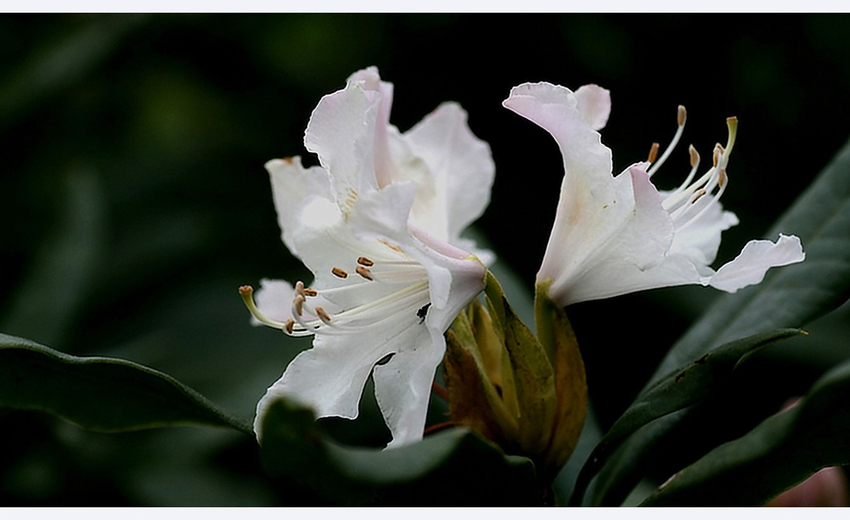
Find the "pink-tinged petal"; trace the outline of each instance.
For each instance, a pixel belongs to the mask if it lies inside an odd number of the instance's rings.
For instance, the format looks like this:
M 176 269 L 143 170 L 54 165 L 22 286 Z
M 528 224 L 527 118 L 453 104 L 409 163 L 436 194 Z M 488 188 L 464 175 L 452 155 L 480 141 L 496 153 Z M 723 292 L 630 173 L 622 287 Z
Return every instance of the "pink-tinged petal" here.
M 495 173 L 495 167 L 488 144 L 473 135 L 467 124 L 467 114 L 457 103 L 444 103 L 402 136 L 412 155 L 413 161 L 423 161 L 428 171 L 426 186 L 420 186 L 411 216 L 412 222 L 444 241 L 455 242 L 459 237 L 461 232 L 481 215 L 488 204 Z M 417 172 L 416 167 L 407 171 Z
M 302 213 L 305 206 L 311 203 L 317 198 L 329 201 L 333 199 L 327 172 L 320 167 L 303 168 L 300 157 L 270 160 L 264 165 L 270 176 L 274 202 L 283 241 L 293 254 L 299 254 L 293 240 L 293 234 L 303 224 Z
M 379 187 L 384 187 L 392 183 L 396 176 L 396 169 L 390 154 L 387 135 L 393 96 L 393 87 L 392 83 L 381 81 L 377 67 L 372 66 L 352 74 L 347 80 L 347 84 L 359 83 L 365 91 L 373 91 L 380 95 L 380 101 L 376 118 L 374 145 L 374 151 L 375 157 L 374 162 L 376 179 Z
M 778 241 L 774 243 L 768 240 L 754 240 L 749 242 L 735 259 L 721 267 L 707 282 L 711 286 L 724 291 L 733 293 L 746 286 L 761 283 L 768 269 L 800 262 L 806 258 L 799 237 L 780 234 Z
M 611 104 L 610 91 L 596 85 L 585 85 L 576 90 L 575 95 L 577 102 L 577 107 L 593 130 L 601 130 L 606 124 L 610 114 Z
M 345 211 L 355 202 L 358 195 L 379 188 L 375 171 L 375 134 L 378 115 L 380 111 L 381 96 L 377 91 L 365 90 L 359 83 L 351 83 L 341 90 L 323 97 L 312 113 L 305 135 L 304 142 L 307 149 L 317 154 L 323 167 L 327 170 L 331 178 L 331 185 L 341 208 Z

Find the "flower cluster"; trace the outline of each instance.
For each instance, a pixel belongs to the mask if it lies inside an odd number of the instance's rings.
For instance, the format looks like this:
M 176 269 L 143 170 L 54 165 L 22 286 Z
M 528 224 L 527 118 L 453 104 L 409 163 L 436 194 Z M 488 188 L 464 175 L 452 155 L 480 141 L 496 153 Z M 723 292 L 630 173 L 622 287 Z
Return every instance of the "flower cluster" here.
M 313 336 L 313 347 L 300 353 L 257 405 L 256 432 L 270 403 L 283 396 L 310 406 L 320 416 L 356 417 L 365 382 L 372 375 L 378 405 L 393 437 L 390 447 L 421 440 L 435 371 L 446 353 L 445 332 L 467 307 L 485 287 L 491 255 L 460 235 L 488 205 L 495 170 L 488 145 L 474 136 L 466 125 L 466 113 L 455 103 L 444 103 L 408 132 L 401 133 L 389 123 L 393 89 L 371 68 L 352 74 L 343 89 L 322 98 L 311 117 L 305 135 L 306 149 L 318 155 L 320 166 L 304 168 L 299 157 L 267 162 L 283 242 L 316 276 L 310 284 L 263 280 L 254 304 L 253 288 L 245 286 L 239 289 L 255 321 L 297 336 Z M 564 175 L 555 221 L 538 276 L 538 292 L 561 309 L 569 304 L 665 286 L 699 284 L 730 292 L 761 281 L 768 269 L 804 260 L 799 238 L 780 235 L 777 242 L 758 240 L 748 243 L 737 258 L 714 271 L 711 267 L 719 248 L 721 232 L 738 223 L 734 214 L 723 210 L 719 200 L 729 183 L 727 170 L 738 123 L 730 117 L 728 142 L 713 149 L 710 167 L 699 175 L 700 157 L 691 147 L 691 168 L 678 189 L 666 193 L 655 188 L 651 180 L 682 136 L 687 113 L 679 107 L 678 129 L 669 147 L 658 157 L 656 144 L 647 162 L 638 162 L 614 177 L 610 150 L 602 144 L 599 132 L 606 124 L 610 110 L 609 92 L 592 84 L 574 91 L 544 82 L 514 87 L 504 106 L 544 128 L 555 138 L 563 155 Z M 582 378 L 572 393 L 584 400 L 584 373 L 573 336 L 567 342 L 557 334 L 572 334 L 565 316 L 555 313 L 559 331 L 537 343 L 539 366 L 552 373 L 546 387 L 550 393 L 567 386 L 566 373 Z M 560 423 L 566 449 L 554 449 L 561 465 L 574 445 L 584 417 L 584 405 L 576 407 L 554 395 L 541 427 L 550 435 Z M 464 349 L 471 359 L 500 359 L 503 344 L 512 357 L 527 346 L 508 337 L 516 328 L 501 302 L 491 302 L 499 309 L 493 334 L 500 337 L 495 358 L 477 355 L 474 350 L 491 340 L 471 333 Z M 502 435 L 529 414 L 507 402 L 500 431 Z M 556 350 L 567 343 L 575 354 L 569 362 Z M 516 388 L 514 400 L 540 401 Z M 554 451 L 549 439 L 539 453 Z M 525 439 L 518 445 L 533 445 L 538 441 Z

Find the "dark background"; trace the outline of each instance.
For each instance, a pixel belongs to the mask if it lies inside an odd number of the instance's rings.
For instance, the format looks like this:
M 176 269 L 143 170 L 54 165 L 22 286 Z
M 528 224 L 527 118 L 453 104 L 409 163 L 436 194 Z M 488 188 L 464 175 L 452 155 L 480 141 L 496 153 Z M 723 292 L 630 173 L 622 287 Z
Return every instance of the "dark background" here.
M 240 416 L 251 417 L 254 404 L 305 342 L 283 340 L 275 331 L 251 328 L 235 288 L 263 277 L 294 279 L 307 273 L 280 242 L 264 161 L 277 157 L 305 154 L 301 136 L 319 97 L 343 87 L 348 74 L 372 64 L 396 87 L 391 121 L 404 132 L 444 100 L 461 102 L 474 134 L 489 142 L 498 169 L 490 207 L 478 225 L 502 260 L 531 288 L 553 220 L 563 166 L 556 145 L 545 132 L 500 106 L 514 84 L 543 80 L 573 88 L 593 82 L 612 90 L 613 109 L 602 141 L 613 149 L 616 172 L 645 157 L 653 140 L 665 145 L 675 131 L 676 106 L 684 103 L 690 116 L 682 143 L 654 180 L 662 189 L 677 186 L 687 172 L 687 144 L 692 142 L 707 160 L 716 141 L 726 142 L 725 117 L 735 114 L 741 122 L 723 202 L 743 223 L 725 233 L 718 258 L 722 263 L 734 257 L 746 241 L 761 235 L 821 170 L 850 135 L 850 17 L 834 15 L 10 15 L 0 16 L 0 196 L 0 332 L 29 338 L 71 354 L 120 356 L 164 370 Z M 310 503 L 310 497 L 272 488 L 261 474 L 254 441 L 232 432 L 192 428 L 110 435 L 91 433 L 38 413 L 0 410 L 0 430 L 6 446 L 0 460 L 0 502 L 4 505 L 254 505 Z M 714 296 L 713 290 L 689 287 L 656 291 L 574 306 L 569 311 L 585 354 L 592 404 L 604 428 L 629 404 L 671 344 Z M 844 313 L 825 320 L 821 336 L 758 358 L 740 382 L 748 402 L 733 410 L 742 418 L 777 408 L 786 397 L 801 393 L 824 368 L 848 356 Z M 343 440 L 379 446 L 386 438 L 369 402 L 356 425 L 329 424 Z

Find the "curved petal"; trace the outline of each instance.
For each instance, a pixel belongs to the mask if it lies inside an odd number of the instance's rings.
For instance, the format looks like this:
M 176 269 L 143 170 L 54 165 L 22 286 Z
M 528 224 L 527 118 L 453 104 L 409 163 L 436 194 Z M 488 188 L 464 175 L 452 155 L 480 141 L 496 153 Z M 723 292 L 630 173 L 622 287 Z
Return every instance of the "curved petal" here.
M 677 231 L 669 254 L 680 254 L 691 258 L 693 262 L 707 266 L 714 262 L 720 245 L 722 232 L 739 223 L 737 216 L 732 212 L 723 210 L 722 205 L 712 196 L 706 195 L 693 204 L 691 210 L 697 217 L 685 227 Z
M 711 286 L 724 291 L 733 293 L 746 286 L 761 283 L 768 269 L 800 262 L 806 258 L 799 237 L 780 234 L 779 238 L 776 243 L 766 240 L 753 240 L 748 243 L 734 260 L 722 266 L 707 282 Z
M 408 162 L 423 161 L 428 170 L 428 185 L 418 191 L 411 215 L 411 221 L 437 238 L 453 243 L 459 238 L 461 232 L 481 215 L 489 202 L 495 171 L 489 145 L 473 135 L 467 124 L 467 114 L 457 103 L 444 103 L 402 136 L 413 156 Z
M 605 126 L 609 117 L 611 108 L 610 91 L 594 84 L 590 84 L 581 87 L 575 91 L 575 96 L 577 100 L 577 107 L 593 130 L 599 131 Z

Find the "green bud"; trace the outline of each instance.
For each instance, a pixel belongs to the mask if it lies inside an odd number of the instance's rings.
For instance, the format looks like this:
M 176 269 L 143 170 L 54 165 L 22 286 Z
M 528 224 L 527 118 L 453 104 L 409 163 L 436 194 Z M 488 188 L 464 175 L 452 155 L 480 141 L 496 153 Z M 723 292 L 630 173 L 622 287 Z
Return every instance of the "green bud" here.
M 447 350 L 444 364 L 450 411 L 455 423 L 475 430 L 501 447 L 506 453 L 525 456 L 534 461 L 542 485 L 549 485 L 574 449 L 585 418 L 587 404 L 584 368 L 574 334 L 564 311 L 548 298 L 545 285 L 538 285 L 535 303 L 535 315 L 539 339 L 513 312 L 498 281 L 488 272 L 485 294 L 486 307 L 477 300 L 458 316 L 447 334 Z

